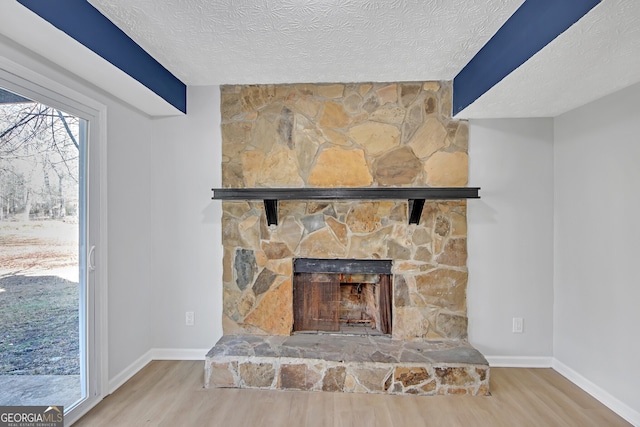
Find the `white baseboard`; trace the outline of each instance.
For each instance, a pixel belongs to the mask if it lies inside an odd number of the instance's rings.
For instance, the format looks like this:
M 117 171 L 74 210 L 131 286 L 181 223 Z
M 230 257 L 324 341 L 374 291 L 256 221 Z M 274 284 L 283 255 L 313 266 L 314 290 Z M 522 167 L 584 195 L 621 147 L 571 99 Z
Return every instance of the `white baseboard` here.
M 153 360 L 152 357 L 152 351 L 154 350 L 149 350 L 132 363 L 126 368 L 118 374 L 109 380 L 108 390 L 110 395 L 112 393 L 121 386 L 149 363 Z
M 522 368 L 551 368 L 553 359 L 552 357 L 541 357 L 533 356 L 529 357 L 525 356 L 485 356 L 485 357 L 489 363 L 490 367 L 499 367 Z
M 640 427 L 640 412 L 632 408 L 583 376 L 566 365 L 554 358 L 552 368 L 573 383 L 592 396 L 628 422 L 637 427 Z
M 156 348 L 151 350 L 152 356 L 152 360 L 205 360 L 206 355 L 211 349 L 183 349 L 161 348 Z

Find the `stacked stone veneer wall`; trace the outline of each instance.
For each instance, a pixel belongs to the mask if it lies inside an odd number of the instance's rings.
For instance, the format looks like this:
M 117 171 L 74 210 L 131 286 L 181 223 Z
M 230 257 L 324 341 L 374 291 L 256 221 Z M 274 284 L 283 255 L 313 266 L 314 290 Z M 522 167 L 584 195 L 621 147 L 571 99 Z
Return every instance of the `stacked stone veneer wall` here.
M 468 123 L 451 119 L 451 82 L 315 84 L 228 86 L 221 87 L 223 187 L 302 187 L 465 186 L 468 174 Z M 466 294 L 467 275 L 466 260 L 466 201 L 426 202 L 419 225 L 408 225 L 407 201 L 360 201 L 343 200 L 333 202 L 301 201 L 279 202 L 279 225 L 267 227 L 262 202 L 223 202 L 223 328 L 225 334 L 289 335 L 292 329 L 292 261 L 294 257 L 394 259 L 393 337 L 400 339 L 458 339 L 467 337 Z

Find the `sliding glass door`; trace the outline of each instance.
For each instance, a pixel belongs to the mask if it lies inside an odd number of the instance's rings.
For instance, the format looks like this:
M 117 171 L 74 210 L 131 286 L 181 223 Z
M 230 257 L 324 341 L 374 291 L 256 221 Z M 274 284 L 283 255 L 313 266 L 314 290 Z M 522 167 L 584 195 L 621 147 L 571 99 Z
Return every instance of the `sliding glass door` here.
M 96 249 L 99 235 L 99 216 L 95 210 L 99 204 L 99 187 L 90 170 L 95 161 L 92 157 L 92 127 L 98 125 L 96 116 L 50 96 L 43 95 L 17 78 L 0 78 L 0 405 L 17 406 L 64 406 L 65 419 L 76 410 L 101 397 L 99 381 L 100 360 L 98 328 L 96 323 L 97 301 Z

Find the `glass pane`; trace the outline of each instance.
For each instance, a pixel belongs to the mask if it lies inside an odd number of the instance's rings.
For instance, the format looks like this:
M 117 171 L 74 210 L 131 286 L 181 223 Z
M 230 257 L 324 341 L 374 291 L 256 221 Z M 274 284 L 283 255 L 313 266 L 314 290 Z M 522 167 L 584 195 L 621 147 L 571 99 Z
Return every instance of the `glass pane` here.
M 61 111 L 0 89 L 0 405 L 58 405 L 69 409 L 86 395 L 84 334 L 85 310 L 85 274 L 79 254 L 84 240 L 84 212 L 83 208 L 84 162 L 83 120 Z

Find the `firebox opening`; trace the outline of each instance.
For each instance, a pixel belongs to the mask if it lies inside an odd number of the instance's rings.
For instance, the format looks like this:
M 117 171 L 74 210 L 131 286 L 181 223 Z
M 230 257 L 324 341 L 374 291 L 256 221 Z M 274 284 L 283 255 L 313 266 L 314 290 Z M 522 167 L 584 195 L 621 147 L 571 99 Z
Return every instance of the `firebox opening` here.
M 293 273 L 293 332 L 307 332 L 318 333 L 325 332 L 349 335 L 391 335 L 392 291 L 390 274 L 355 274 L 333 273 Z
M 293 332 L 324 332 L 359 335 L 392 335 L 392 260 L 335 259 L 296 258 L 293 262 Z
M 347 274 L 325 273 L 294 273 L 293 284 L 293 332 L 327 332 L 351 335 L 391 335 L 391 274 Z
M 368 335 L 379 335 L 383 334 L 380 325 L 378 312 L 379 308 L 379 286 L 375 283 L 356 283 L 340 282 L 340 299 L 339 314 L 340 332 L 345 334 Z

